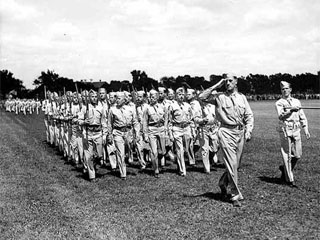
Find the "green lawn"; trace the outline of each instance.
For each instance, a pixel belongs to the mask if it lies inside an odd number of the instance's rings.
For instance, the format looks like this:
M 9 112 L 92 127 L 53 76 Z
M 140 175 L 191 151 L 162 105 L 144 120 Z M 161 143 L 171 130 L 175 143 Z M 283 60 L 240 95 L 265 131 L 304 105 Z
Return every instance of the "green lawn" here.
M 243 159 L 242 170 L 239 175 L 240 187 L 245 198 L 242 208 L 233 208 L 231 204 L 219 200 L 218 180 L 224 170 L 220 168 L 208 175 L 202 173 L 202 163 L 198 162 L 196 168 L 187 169 L 187 175 L 184 179 L 175 173 L 176 165 L 171 162 L 166 171 L 157 180 L 148 172 L 141 174 L 136 166 L 129 168 L 127 181 L 123 181 L 106 169 L 98 169 L 99 182 L 90 183 L 71 165 L 65 163 L 61 156 L 44 142 L 45 138 L 44 125 L 41 116 L 17 116 L 11 113 L 1 112 L 0 119 L 0 239 L 217 239 L 320 239 L 319 221 L 320 217 L 319 197 L 320 175 L 319 153 L 320 139 L 320 110 L 306 110 L 312 137 L 308 142 L 303 135 L 303 157 L 297 166 L 295 176 L 299 189 L 293 189 L 279 182 L 280 173 L 278 167 L 281 162 L 278 135 L 276 131 L 277 120 L 274 102 L 269 102 L 250 102 L 255 116 L 255 127 L 252 140 L 246 144 Z M 304 101 L 303 106 L 320 106 L 319 101 Z

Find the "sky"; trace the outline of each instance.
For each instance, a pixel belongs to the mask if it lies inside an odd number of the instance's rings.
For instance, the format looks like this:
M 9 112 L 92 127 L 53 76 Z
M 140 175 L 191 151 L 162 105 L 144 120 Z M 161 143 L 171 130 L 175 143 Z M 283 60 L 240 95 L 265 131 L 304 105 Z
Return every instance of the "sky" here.
M 320 69 L 320 1 L 314 0 L 111 0 L 0 0 L 0 69 L 6 69 L 12 72 L 16 78 L 21 79 L 27 88 L 33 88 L 33 81 L 39 77 L 42 71 L 53 70 L 61 76 L 76 80 L 91 79 L 95 81 L 132 80 L 130 72 L 135 69 L 144 71 L 151 77 L 157 80 L 165 76 L 176 76 L 180 75 L 203 76 L 208 79 L 211 74 L 221 74 L 227 72 L 232 72 L 238 75 L 285 73 L 294 74 L 308 72 L 316 74 Z

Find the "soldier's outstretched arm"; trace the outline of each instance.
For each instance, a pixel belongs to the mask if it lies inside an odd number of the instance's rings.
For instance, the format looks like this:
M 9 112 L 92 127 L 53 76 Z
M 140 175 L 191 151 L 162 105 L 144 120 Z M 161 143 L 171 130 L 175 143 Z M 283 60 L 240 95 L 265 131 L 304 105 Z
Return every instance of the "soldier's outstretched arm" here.
M 199 99 L 204 101 L 208 99 L 214 90 L 215 90 L 223 86 L 225 81 L 224 79 L 221 79 L 219 82 L 212 86 L 207 89 L 206 89 L 201 93 L 199 95 Z

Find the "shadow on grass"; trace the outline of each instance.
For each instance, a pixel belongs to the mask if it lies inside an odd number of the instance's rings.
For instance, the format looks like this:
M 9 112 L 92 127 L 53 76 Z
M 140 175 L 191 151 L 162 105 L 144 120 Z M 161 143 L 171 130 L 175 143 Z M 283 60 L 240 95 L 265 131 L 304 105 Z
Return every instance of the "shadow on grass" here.
M 259 177 L 258 177 L 261 181 L 274 184 L 284 185 L 284 182 L 280 179 L 282 178 L 275 177 L 261 176 Z
M 207 192 L 202 194 L 196 195 L 185 195 L 187 194 L 183 195 L 183 196 L 187 198 L 206 198 L 211 199 L 222 202 L 229 202 L 229 200 L 227 199 L 223 199 L 220 192 L 215 192 L 217 193 L 211 192 Z

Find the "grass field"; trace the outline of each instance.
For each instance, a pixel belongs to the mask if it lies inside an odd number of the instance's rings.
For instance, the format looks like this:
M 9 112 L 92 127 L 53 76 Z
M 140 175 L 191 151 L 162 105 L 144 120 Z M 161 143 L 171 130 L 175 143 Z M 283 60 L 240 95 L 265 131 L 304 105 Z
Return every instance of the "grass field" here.
M 278 168 L 281 162 L 279 147 L 279 138 L 276 130 L 277 120 L 274 102 L 250 102 L 255 115 L 255 127 L 252 140 L 245 145 L 242 170 L 239 175 L 240 187 L 245 198 L 242 208 L 233 208 L 231 204 L 219 200 L 218 180 L 224 170 L 219 168 L 208 175 L 202 173 L 202 163 L 198 162 L 197 167 L 187 170 L 187 177 L 181 178 L 175 172 L 176 166 L 173 162 L 157 180 L 148 173 L 138 173 L 138 168 L 130 167 L 127 181 L 122 181 L 106 169 L 98 169 L 99 182 L 90 183 L 71 165 L 67 164 L 57 152 L 46 144 L 42 116 L 17 116 L 11 113 L 1 112 L 0 119 L 0 239 L 184 239 L 320 239 L 320 166 L 319 157 L 320 135 L 320 110 L 305 110 L 309 121 L 311 138 L 308 142 L 303 134 L 303 157 L 295 172 L 295 177 L 299 189 L 294 189 L 280 183 L 279 179 L 280 175 Z M 301 103 L 306 106 L 320 106 L 319 101 L 306 101 Z

